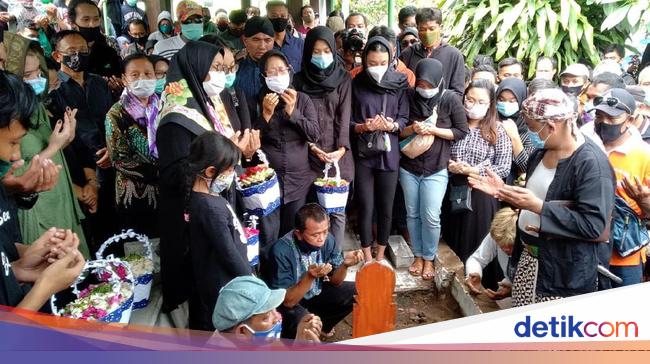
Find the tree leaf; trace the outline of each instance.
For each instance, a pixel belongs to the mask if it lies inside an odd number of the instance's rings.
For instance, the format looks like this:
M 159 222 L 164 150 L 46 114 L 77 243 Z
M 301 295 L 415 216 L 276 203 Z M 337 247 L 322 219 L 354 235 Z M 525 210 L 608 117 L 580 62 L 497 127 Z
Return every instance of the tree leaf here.
M 500 39 L 504 38 L 506 33 L 510 30 L 518 19 L 522 12 L 526 4 L 526 0 L 521 0 L 519 3 L 504 13 L 504 19 L 498 33 L 497 38 Z
M 575 12 L 575 11 L 572 6 L 570 11 L 569 22 L 569 37 L 572 50 L 577 50 L 578 46 L 578 41 L 579 39 L 577 30 L 578 24 L 578 16 Z
M 615 27 L 621 23 L 625 19 L 628 12 L 631 6 L 629 5 L 625 5 L 619 8 L 618 8 L 608 15 L 606 19 L 602 22 L 601 27 L 601 31 L 609 30 Z
M 548 3 L 547 3 L 544 8 L 546 12 L 546 15 L 548 20 L 550 32 L 551 37 L 553 38 L 557 35 L 559 26 L 557 13 L 552 9 L 551 8 Z
M 627 14 L 627 18 L 628 22 L 632 27 L 636 27 L 643 12 L 644 8 L 643 7 L 643 3 L 639 2 L 638 3 L 632 6 Z
M 482 20 L 483 21 L 484 21 L 484 17 L 490 12 L 490 10 L 482 1 L 474 13 L 474 16 L 472 24 L 472 28 L 476 28 Z
M 461 17 L 461 18 L 453 29 L 451 34 L 461 34 L 467 30 L 465 28 L 469 19 L 473 14 L 473 9 L 469 10 L 465 11 Z
M 490 0 L 489 3 L 490 7 L 490 11 L 493 22 L 494 21 L 499 13 L 499 0 Z
M 571 8 L 570 4 L 568 0 L 561 0 L 560 3 L 560 21 L 564 29 L 568 29 L 569 24 L 569 20 Z
M 546 42 L 546 27 L 547 15 L 545 9 L 541 9 L 537 12 L 536 23 L 536 29 L 537 35 L 539 42 L 539 44 L 545 44 Z
M 503 18 L 504 17 L 504 13 L 500 13 L 495 20 L 493 20 L 491 25 L 487 28 L 482 37 L 483 41 L 486 41 L 489 37 L 496 29 L 499 24 Z

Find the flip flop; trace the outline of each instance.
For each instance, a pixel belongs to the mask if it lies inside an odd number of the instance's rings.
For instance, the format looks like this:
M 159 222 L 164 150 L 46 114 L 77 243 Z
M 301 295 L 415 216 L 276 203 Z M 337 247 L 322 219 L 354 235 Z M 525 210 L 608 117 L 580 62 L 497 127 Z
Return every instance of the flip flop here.
M 432 263 L 430 266 L 430 268 L 425 268 L 426 264 L 423 264 L 422 279 L 425 280 L 432 280 L 434 277 L 434 268 Z
M 423 271 L 423 261 L 420 260 L 417 268 L 416 265 L 418 262 L 417 258 L 411 265 L 408 270 L 411 275 L 416 276 L 421 276 Z

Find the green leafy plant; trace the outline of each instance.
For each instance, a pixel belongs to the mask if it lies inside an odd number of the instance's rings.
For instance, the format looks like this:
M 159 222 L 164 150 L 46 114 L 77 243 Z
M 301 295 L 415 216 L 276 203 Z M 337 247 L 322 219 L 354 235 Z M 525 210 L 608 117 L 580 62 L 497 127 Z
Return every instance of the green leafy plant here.
M 450 38 L 450 43 L 459 48 L 470 64 L 477 54 L 491 55 L 496 61 L 511 56 L 528 63 L 529 77 L 534 74 L 538 57 L 544 56 L 556 58 L 559 70 L 572 63 L 587 61 L 595 65 L 600 61 L 599 50 L 610 44 L 624 44 L 628 35 L 639 27 L 641 19 L 649 16 L 647 6 L 640 11 L 641 2 L 647 4 L 649 0 L 450 0 L 441 0 L 439 4 L 445 15 L 444 22 L 446 33 Z M 624 3 L 623 8 L 616 3 Z

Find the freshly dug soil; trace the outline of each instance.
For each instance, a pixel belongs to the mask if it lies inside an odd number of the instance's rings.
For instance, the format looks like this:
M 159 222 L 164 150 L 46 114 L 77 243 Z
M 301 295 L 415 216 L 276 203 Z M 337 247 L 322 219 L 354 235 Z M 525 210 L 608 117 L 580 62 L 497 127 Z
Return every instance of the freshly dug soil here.
M 396 330 L 439 322 L 462 317 L 461 311 L 459 306 L 450 293 L 439 296 L 435 289 L 431 291 L 414 291 L 399 293 L 395 294 L 395 301 L 397 305 L 397 315 Z M 333 342 L 345 340 L 352 338 L 352 314 L 350 314 L 334 328 L 336 332 L 334 336 L 325 340 L 327 342 Z

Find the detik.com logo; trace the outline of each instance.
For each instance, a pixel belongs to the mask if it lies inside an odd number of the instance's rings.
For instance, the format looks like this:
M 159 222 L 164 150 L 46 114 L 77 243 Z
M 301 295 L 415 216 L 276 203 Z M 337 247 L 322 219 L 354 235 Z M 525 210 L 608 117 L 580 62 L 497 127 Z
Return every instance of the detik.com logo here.
M 622 321 L 611 322 L 607 321 L 600 322 L 579 320 L 572 315 L 562 315 L 559 319 L 554 315 L 547 321 L 542 320 L 532 321 L 531 316 L 526 315 L 524 320 L 515 324 L 514 329 L 515 334 L 519 337 L 524 338 L 536 337 L 537 338 L 552 337 L 557 338 L 590 337 L 624 337 L 637 338 L 639 329 L 637 323 L 633 321 L 628 322 Z

